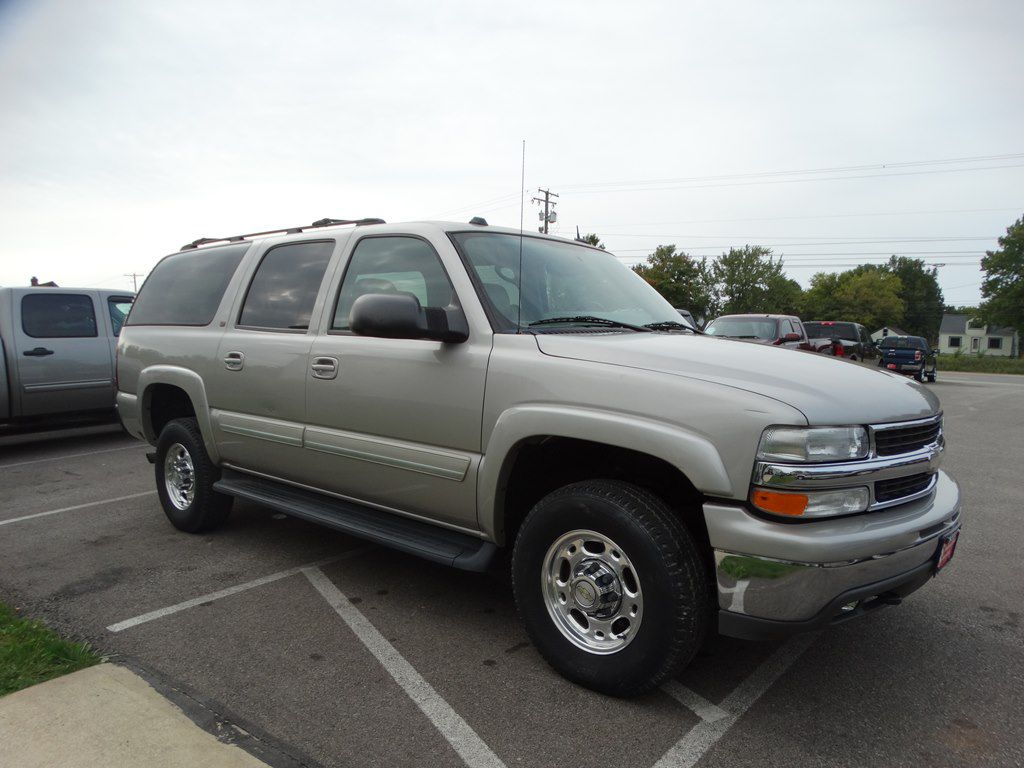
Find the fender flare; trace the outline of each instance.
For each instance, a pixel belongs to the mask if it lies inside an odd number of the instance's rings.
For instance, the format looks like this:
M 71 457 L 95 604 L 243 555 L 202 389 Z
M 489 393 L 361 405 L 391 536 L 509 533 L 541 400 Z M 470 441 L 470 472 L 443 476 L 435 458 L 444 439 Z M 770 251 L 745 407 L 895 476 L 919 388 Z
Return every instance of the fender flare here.
M 203 381 L 199 374 L 189 369 L 177 366 L 165 365 L 153 365 L 144 369 L 139 375 L 136 391 L 140 392 L 140 418 L 145 437 L 150 443 L 155 444 L 158 438 L 153 429 L 150 408 L 153 385 L 165 385 L 174 386 L 184 391 L 192 403 L 207 452 L 214 463 L 219 463 L 220 455 L 213 437 L 213 430 L 208 402 Z
M 579 439 L 636 451 L 662 459 L 680 471 L 703 494 L 727 497 L 733 493 L 732 483 L 717 449 L 706 437 L 670 424 L 628 414 L 583 408 L 540 404 L 514 406 L 500 415 L 489 437 L 479 470 L 477 489 L 479 525 L 488 538 L 503 544 L 505 486 L 513 468 L 520 444 L 531 438 L 549 436 Z

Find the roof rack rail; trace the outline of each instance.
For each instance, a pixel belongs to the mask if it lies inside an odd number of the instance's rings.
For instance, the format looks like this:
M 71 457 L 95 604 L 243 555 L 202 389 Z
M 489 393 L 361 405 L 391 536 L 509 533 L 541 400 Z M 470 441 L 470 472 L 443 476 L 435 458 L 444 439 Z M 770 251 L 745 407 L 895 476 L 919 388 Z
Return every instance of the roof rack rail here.
M 351 220 L 324 218 L 307 225 L 242 234 L 228 237 L 200 238 L 181 247 L 181 251 L 196 249 L 204 245 L 217 242 L 241 242 L 249 238 L 277 234 L 297 234 L 307 230 L 332 226 L 349 225 L 358 226 L 387 223 L 381 218 L 366 218 Z

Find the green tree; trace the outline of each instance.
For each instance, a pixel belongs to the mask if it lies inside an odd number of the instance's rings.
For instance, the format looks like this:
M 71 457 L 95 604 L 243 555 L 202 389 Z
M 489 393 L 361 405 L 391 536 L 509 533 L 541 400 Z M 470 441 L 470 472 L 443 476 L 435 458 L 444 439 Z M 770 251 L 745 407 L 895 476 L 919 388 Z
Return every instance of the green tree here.
M 944 309 L 944 298 L 937 279 L 937 268 L 926 268 L 921 260 L 893 255 L 885 268 L 900 279 L 902 286 L 901 297 L 905 304 L 904 318 L 900 327 L 912 335 L 917 335 L 925 337 L 933 342 L 937 342 L 939 328 Z
M 602 250 L 606 250 L 606 246 L 601 241 L 599 237 L 596 233 L 589 233 L 580 238 L 580 241 L 596 247 Z
M 871 331 L 883 326 L 902 323 L 905 315 L 905 304 L 901 296 L 902 286 L 900 279 L 886 269 L 872 269 L 858 271 L 859 267 L 841 276 L 835 296 L 839 309 L 838 319 L 864 324 Z
M 984 300 L 980 308 L 982 316 L 988 323 L 1015 328 L 1024 332 L 1024 217 L 1007 228 L 1006 235 L 998 238 L 999 250 L 987 252 L 980 265 L 986 274 L 980 290 Z
M 836 300 L 836 295 L 839 285 L 841 273 L 833 273 L 819 272 L 812 276 L 808 290 L 804 293 L 802 318 L 806 320 L 828 320 L 837 319 L 842 316 Z
M 798 284 L 784 275 L 782 258 L 776 259 L 769 248 L 747 245 L 742 248 L 732 248 L 715 261 L 712 271 L 722 305 L 722 314 L 747 313 L 765 313 L 798 314 L 802 300 L 802 290 Z
M 698 261 L 682 251 L 677 251 L 675 245 L 660 245 L 647 258 L 645 262 L 634 266 L 634 271 L 642 277 L 675 307 L 688 309 L 697 319 L 708 319 L 718 313 L 718 301 L 714 289 L 714 283 L 710 268 L 705 257 Z
M 894 325 L 902 323 L 905 313 L 905 303 L 901 297 L 902 283 L 885 265 L 864 265 L 841 273 L 816 273 L 811 280 L 811 285 L 804 296 L 804 320 L 839 320 L 862 323 L 872 332 L 883 325 Z

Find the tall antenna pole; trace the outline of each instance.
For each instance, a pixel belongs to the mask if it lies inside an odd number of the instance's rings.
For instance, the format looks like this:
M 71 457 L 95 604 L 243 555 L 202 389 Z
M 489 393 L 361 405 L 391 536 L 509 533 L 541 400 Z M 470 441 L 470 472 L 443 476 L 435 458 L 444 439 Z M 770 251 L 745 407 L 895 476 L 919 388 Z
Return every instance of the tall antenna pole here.
M 521 331 L 522 290 L 523 286 L 522 274 L 523 260 L 523 236 L 524 216 L 525 194 L 525 139 L 522 139 L 521 181 L 521 194 L 520 227 L 519 256 L 517 311 L 517 333 Z

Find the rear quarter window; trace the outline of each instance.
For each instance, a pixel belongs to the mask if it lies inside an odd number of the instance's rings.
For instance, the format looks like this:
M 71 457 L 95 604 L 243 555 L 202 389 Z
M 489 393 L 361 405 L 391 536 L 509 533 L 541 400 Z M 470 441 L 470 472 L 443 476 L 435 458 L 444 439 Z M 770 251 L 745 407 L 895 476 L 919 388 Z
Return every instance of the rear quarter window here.
M 125 324 L 126 326 L 149 325 L 205 326 L 212 321 L 225 291 L 243 256 L 251 245 L 248 243 L 188 251 L 170 255 L 159 262 L 146 280 L 134 302 Z

